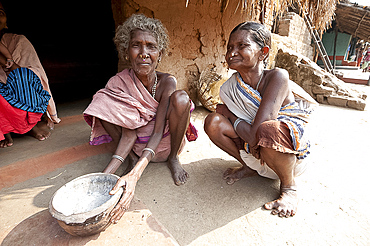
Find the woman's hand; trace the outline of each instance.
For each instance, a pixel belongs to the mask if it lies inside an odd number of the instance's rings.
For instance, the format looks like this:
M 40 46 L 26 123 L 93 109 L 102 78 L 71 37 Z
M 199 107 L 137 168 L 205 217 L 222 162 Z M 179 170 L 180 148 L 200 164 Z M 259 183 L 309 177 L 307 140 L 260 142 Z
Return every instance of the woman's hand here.
M 11 59 L 7 59 L 6 62 L 5 67 L 8 69 L 12 67 L 14 63 L 14 60 L 10 58 Z
M 120 220 L 124 213 L 127 211 L 134 196 L 134 193 L 137 181 L 137 178 L 132 175 L 129 173 L 118 180 L 116 184 L 110 192 L 111 195 L 115 194 L 119 189 L 121 186 L 124 189 L 123 194 L 121 198 L 117 204 L 113 209 L 110 214 L 111 218 L 110 221 L 115 224 Z
M 250 152 L 255 158 L 260 160 L 260 164 L 263 165 L 265 164 L 265 162 L 263 158 L 260 153 L 260 150 L 259 145 L 255 144 L 257 145 L 252 146 L 254 147 L 249 147 L 249 150 Z
M 236 118 L 236 116 L 229 110 L 225 104 L 218 104 L 216 107 L 216 113 L 218 113 L 224 116 L 228 119 L 230 120 L 232 118 Z

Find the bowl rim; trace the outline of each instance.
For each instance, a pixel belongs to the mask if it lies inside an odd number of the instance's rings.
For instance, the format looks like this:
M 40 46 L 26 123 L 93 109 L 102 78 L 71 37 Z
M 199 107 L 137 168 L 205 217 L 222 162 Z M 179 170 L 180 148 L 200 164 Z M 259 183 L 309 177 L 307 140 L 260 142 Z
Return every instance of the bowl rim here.
M 53 200 L 59 190 L 60 190 L 69 184 L 78 180 L 86 178 L 90 176 L 111 176 L 117 178 L 117 182 L 120 177 L 114 174 L 104 173 L 90 173 L 78 177 L 68 182 L 62 186 L 56 191 L 54 193 L 49 202 L 49 211 L 52 216 L 53 217 L 66 223 L 66 224 L 77 223 L 83 223 L 88 219 L 94 216 L 98 215 L 117 203 L 121 196 L 123 192 L 123 188 L 122 187 L 107 201 L 98 207 L 90 211 L 72 214 L 67 216 L 57 210 L 53 206 Z

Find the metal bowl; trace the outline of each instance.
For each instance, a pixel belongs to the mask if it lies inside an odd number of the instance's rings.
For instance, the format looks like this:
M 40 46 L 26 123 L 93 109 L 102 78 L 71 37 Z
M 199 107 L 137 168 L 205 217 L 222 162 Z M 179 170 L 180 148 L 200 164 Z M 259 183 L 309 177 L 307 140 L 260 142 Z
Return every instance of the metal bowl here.
M 119 179 L 118 175 L 102 173 L 92 173 L 77 178 L 69 182 L 56 191 L 52 197 L 49 204 L 49 211 L 54 218 L 56 218 L 60 226 L 68 233 L 75 236 L 86 236 L 98 233 L 106 229 L 110 224 L 110 213 L 119 200 L 123 192 L 122 187 L 115 195 L 109 195 L 109 193 Z

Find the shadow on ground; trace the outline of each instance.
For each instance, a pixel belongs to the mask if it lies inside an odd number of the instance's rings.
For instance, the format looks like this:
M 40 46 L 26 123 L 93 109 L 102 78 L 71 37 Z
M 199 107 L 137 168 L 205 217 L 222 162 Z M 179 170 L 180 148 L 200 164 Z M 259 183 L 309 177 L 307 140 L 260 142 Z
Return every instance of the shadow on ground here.
M 165 164 L 161 163 L 150 163 L 138 184 L 136 191 L 137 196 L 145 203 L 153 214 L 169 231 L 178 241 L 182 245 L 186 245 L 203 235 L 222 227 L 238 218 L 242 217 L 257 209 L 261 209 L 264 203 L 274 199 L 278 196 L 279 181 L 272 180 L 257 176 L 240 180 L 232 185 L 227 185 L 225 181 L 221 178 L 223 173 L 228 167 L 240 166 L 237 161 L 225 160 L 218 158 L 200 160 L 184 165 L 190 176 L 189 180 L 184 186 L 175 186 L 172 180 L 170 172 Z

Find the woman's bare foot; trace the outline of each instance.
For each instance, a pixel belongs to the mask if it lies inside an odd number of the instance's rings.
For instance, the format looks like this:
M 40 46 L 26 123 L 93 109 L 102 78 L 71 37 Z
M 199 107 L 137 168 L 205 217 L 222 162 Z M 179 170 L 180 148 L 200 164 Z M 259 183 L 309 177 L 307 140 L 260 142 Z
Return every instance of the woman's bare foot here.
M 54 125 L 59 123 L 61 121 L 60 118 L 58 118 L 56 114 L 54 117 L 50 116 L 51 115 L 47 112 L 45 112 L 42 117 L 42 121 L 46 122 L 47 127 L 52 130 L 54 129 Z
M 8 133 L 4 135 L 5 139 L 0 141 L 0 148 L 4 148 L 9 147 L 13 145 L 13 140 L 10 134 L 11 133 Z
M 280 192 L 280 198 L 265 204 L 264 207 L 269 210 L 272 210 L 271 214 L 275 215 L 278 214 L 278 216 L 283 217 L 287 217 L 294 216 L 296 213 L 298 205 L 298 198 L 297 193 L 296 186 L 292 186 L 288 187 L 281 187 Z
M 168 166 L 171 172 L 173 180 L 174 180 L 175 184 L 179 186 L 180 185 L 185 184 L 188 178 L 189 178 L 189 174 L 184 170 L 179 160 L 177 155 L 176 158 L 168 160 Z
M 231 185 L 237 181 L 243 178 L 254 176 L 258 174 L 255 170 L 253 170 L 247 166 L 242 165 L 244 166 L 241 167 L 229 168 L 225 171 L 223 175 L 223 179 L 227 180 L 227 184 Z
M 51 134 L 50 131 L 43 130 L 37 126 L 35 126 L 27 133 L 30 135 L 41 141 L 42 141 L 48 138 L 50 135 Z

